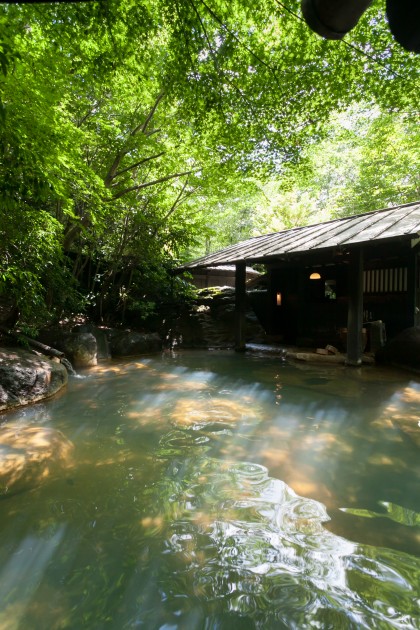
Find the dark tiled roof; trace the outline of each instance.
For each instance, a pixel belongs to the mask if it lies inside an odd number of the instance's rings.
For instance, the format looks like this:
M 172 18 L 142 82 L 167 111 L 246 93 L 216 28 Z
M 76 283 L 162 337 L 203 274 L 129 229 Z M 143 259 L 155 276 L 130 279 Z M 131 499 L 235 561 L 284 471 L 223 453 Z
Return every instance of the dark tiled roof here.
M 182 268 L 186 269 L 231 264 L 238 262 L 261 262 L 290 254 L 300 254 L 325 249 L 344 247 L 387 239 L 415 237 L 420 236 L 420 202 L 399 206 L 303 227 L 288 230 L 252 238 L 203 257 L 186 264 Z

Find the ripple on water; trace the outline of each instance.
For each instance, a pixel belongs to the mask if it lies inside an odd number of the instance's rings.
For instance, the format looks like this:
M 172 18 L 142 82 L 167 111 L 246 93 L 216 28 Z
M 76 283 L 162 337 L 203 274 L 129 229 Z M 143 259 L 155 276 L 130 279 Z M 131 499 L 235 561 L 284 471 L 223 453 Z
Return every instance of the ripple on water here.
M 258 464 L 247 462 L 241 462 L 232 464 L 229 468 L 229 470 L 237 479 L 237 483 L 241 484 L 241 481 L 246 480 L 250 484 L 260 484 L 266 481 L 268 477 L 267 469 L 263 466 Z
M 211 439 L 207 436 L 186 431 L 178 430 L 172 430 L 160 440 L 159 445 L 158 456 L 165 458 L 173 456 L 181 456 L 185 454 L 186 448 L 199 447 L 205 446 Z
M 181 467 L 170 481 L 172 500 L 176 506 L 166 540 L 167 553 L 176 557 L 181 564 L 176 574 L 183 576 L 186 595 L 199 592 L 204 601 L 229 602 L 229 609 L 238 611 L 266 627 L 280 620 L 288 627 L 321 627 L 372 628 L 380 624 L 392 628 L 420 628 L 418 612 L 420 561 L 405 554 L 356 544 L 326 530 L 322 524 L 329 519 L 324 504 L 299 496 L 281 480 L 269 477 L 267 469 L 251 462 L 234 463 L 208 458 L 203 451 L 201 458 L 183 459 Z M 256 596 L 265 601 L 256 605 Z

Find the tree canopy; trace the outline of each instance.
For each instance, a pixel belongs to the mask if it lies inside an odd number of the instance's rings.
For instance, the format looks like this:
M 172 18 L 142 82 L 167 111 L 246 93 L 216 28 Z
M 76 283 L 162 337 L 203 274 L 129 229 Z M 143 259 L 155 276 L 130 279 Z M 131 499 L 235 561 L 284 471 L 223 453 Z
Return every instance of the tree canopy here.
M 0 292 L 13 295 L 26 322 L 34 316 L 58 317 L 65 311 L 90 307 L 99 316 L 116 309 L 120 314 L 142 303 L 150 313 L 157 298 L 151 285 L 159 284 L 160 294 L 173 293 L 173 283 L 167 280 L 167 271 L 180 256 L 191 255 L 197 246 L 249 235 L 253 216 L 267 196 L 266 186 L 291 194 L 293 176 L 309 198 L 332 185 L 324 183 L 332 155 L 323 154 L 324 176 L 313 167 L 321 158 L 321 147 L 332 149 L 330 115 L 359 102 L 376 115 L 358 149 L 359 173 L 352 190 L 333 199 L 351 212 L 366 209 L 363 191 L 367 185 L 375 187 L 373 166 L 379 159 L 383 140 L 396 151 L 404 144 L 407 160 L 399 168 L 400 199 L 413 195 L 416 163 L 408 147 L 419 139 L 412 116 L 417 111 L 419 57 L 405 51 L 393 41 L 385 22 L 383 3 L 374 3 L 351 33 L 341 42 L 325 41 L 310 31 L 301 17 L 298 0 L 233 1 L 211 0 L 111 0 L 107 2 L 6 5 L 0 6 L 0 127 L 2 140 L 0 154 Z M 380 183 L 371 203 L 395 198 L 382 192 L 394 187 L 395 173 L 392 160 L 383 160 Z

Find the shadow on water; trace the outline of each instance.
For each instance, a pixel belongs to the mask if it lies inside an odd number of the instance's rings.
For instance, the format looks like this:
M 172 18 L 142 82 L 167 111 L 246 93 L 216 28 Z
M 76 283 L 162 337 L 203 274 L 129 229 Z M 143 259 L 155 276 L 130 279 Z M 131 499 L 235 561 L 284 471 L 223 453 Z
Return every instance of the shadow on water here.
M 10 494 L 2 504 L 0 564 L 0 629 L 47 628 L 158 628 L 163 630 L 206 628 L 420 628 L 420 572 L 419 433 L 420 383 L 407 375 L 373 370 L 324 369 L 290 365 L 274 357 L 194 352 L 136 361 L 104 364 L 86 373 L 84 379 L 72 379 L 67 393 L 51 401 L 6 415 L 6 427 L 57 429 L 72 445 L 73 467 L 41 479 L 35 476 L 30 491 Z

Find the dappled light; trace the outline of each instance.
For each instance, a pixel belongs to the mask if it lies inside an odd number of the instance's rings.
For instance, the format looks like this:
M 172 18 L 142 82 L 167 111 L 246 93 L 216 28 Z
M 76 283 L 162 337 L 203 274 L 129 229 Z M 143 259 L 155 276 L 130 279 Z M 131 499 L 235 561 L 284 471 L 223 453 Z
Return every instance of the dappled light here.
M 126 416 L 129 420 L 133 420 L 140 426 L 145 426 L 150 425 L 157 424 L 162 422 L 163 416 L 162 411 L 160 407 L 154 407 L 141 411 L 127 411 Z
M 395 426 L 401 431 L 400 440 L 405 436 L 410 439 L 420 447 L 420 383 L 411 382 L 408 386 L 395 393 L 390 403 L 384 412 L 384 416 Z
M 181 379 L 175 375 L 168 375 L 164 374 L 163 377 L 162 383 L 154 385 L 154 391 L 168 391 L 172 389 L 178 391 L 182 390 L 185 391 L 198 391 L 196 392 L 204 391 L 208 389 L 208 383 L 203 381 L 189 380 L 185 380 Z
M 412 387 L 406 387 L 403 391 L 401 396 L 401 400 L 406 403 L 412 403 L 419 404 L 420 406 L 420 387 L 414 387 L 414 383 Z
M 366 381 L 364 372 L 298 367 L 263 356 L 247 361 L 233 353 L 183 353 L 142 360 L 107 363 L 85 372 L 82 378 L 71 379 L 65 396 L 8 414 L 2 428 L 8 450 L 14 438 L 14 474 L 23 475 L 24 458 L 33 457 L 33 474 L 14 486 L 21 491 L 3 496 L 0 557 L 4 607 L 0 614 L 0 630 L 12 614 L 17 630 L 29 627 L 57 627 L 58 618 L 70 627 L 82 627 L 94 619 L 114 627 L 212 627 L 222 619 L 220 627 L 230 629 L 233 614 L 252 627 L 353 627 L 417 628 L 420 573 L 420 549 L 418 489 L 418 447 L 407 427 L 417 430 L 417 383 L 393 372 Z M 352 386 L 341 387 L 344 376 Z
M 59 431 L 45 427 L 24 427 L 17 425 L 7 425 L 0 428 L 0 494 L 12 493 L 25 487 L 30 488 L 36 486 L 53 474 L 59 474 L 60 469 L 70 468 L 73 462 L 73 444 Z
M 56 357 L 60 365 L 32 353 L 27 366 L 24 350 L 0 354 L 0 630 L 245 630 L 399 628 L 420 630 L 419 448 L 419 382 L 414 375 L 372 367 L 373 357 L 364 355 L 363 366 L 349 370 L 343 358 L 360 363 L 356 329 L 363 324 L 369 351 L 415 321 L 418 289 L 419 171 L 418 79 L 420 56 L 405 34 L 396 36 L 390 8 L 402 2 L 356 0 L 371 5 L 355 28 L 325 25 L 341 42 L 326 42 L 307 27 L 305 6 L 320 0 L 254 2 L 143 0 L 6 0 L 0 3 L 0 333 L 2 343 L 19 343 Z M 312 352 L 295 364 L 281 343 L 318 344 L 317 365 L 308 365 Z M 398 349 L 414 365 L 417 355 L 409 341 Z M 250 340 L 276 342 L 275 350 L 244 346 Z M 407 10 L 402 29 L 410 31 L 415 21 Z M 212 287 L 213 281 L 233 282 L 235 287 Z
M 392 470 L 396 472 L 400 469 L 407 468 L 407 464 L 400 458 L 394 458 L 389 456 L 372 454 L 368 458 L 368 463 L 375 466 L 386 467 L 392 467 Z
M 122 375 L 126 374 L 135 370 L 146 370 L 151 368 L 147 363 L 132 361 L 134 362 L 127 362 L 124 364 L 111 364 L 105 363 L 99 364 L 89 369 L 89 373 L 96 373 L 104 375 Z
M 258 410 L 251 406 L 238 401 L 234 401 L 210 396 L 204 400 L 190 399 L 180 399 L 176 404 L 174 409 L 171 413 L 171 417 L 174 422 L 179 425 L 191 425 L 195 427 L 205 426 L 212 423 L 221 424 L 232 426 L 242 423 L 258 420 Z

